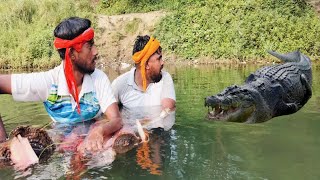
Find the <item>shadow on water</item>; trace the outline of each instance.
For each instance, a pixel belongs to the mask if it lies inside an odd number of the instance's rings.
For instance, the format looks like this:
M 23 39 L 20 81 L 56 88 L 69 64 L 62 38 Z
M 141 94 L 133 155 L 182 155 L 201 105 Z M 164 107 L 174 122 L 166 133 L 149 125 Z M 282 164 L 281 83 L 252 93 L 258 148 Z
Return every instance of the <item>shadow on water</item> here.
M 170 131 L 157 132 L 146 148 L 141 145 L 125 154 L 119 154 L 113 163 L 104 167 L 89 169 L 80 174 L 81 179 L 192 179 L 317 179 L 320 175 L 318 168 L 320 164 L 320 157 L 318 153 L 320 149 L 320 93 L 320 66 L 313 66 L 313 96 L 305 106 L 298 112 L 294 114 L 275 118 L 265 123 L 259 124 L 247 124 L 212 122 L 204 119 L 208 109 L 204 107 L 204 97 L 218 93 L 230 84 L 242 84 L 247 76 L 261 66 L 257 65 L 208 65 L 206 66 L 166 66 L 167 70 L 171 73 L 174 80 L 177 98 L 177 106 L 175 124 Z M 1 96 L 0 111 L 9 130 L 19 124 L 43 125 L 51 121 L 47 115 L 41 103 L 14 103 L 10 96 Z M 27 179 L 45 178 L 58 179 L 64 179 L 68 171 L 70 158 L 56 153 L 47 163 L 35 166 Z M 0 179 L 16 176 L 15 172 L 11 168 L 0 170 Z M 119 74 L 111 70 L 105 70 L 112 80 Z

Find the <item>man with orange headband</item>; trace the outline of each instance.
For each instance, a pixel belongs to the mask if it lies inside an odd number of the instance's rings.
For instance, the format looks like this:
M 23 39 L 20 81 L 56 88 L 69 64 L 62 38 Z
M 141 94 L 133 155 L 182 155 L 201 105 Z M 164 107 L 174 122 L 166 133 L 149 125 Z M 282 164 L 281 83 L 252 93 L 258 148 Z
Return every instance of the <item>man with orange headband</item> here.
M 81 148 L 89 150 L 97 150 L 102 149 L 103 137 L 113 133 L 122 127 L 122 122 L 116 100 L 114 97 L 109 79 L 105 73 L 95 68 L 98 53 L 94 43 L 94 31 L 91 27 L 91 20 L 75 17 L 71 17 L 58 24 L 54 31 L 55 40 L 54 45 L 63 61 L 60 65 L 48 71 L 35 73 L 0 75 L 0 94 L 12 94 L 14 100 L 19 101 L 42 101 L 49 115 L 58 124 L 62 124 L 64 128 L 67 125 L 71 125 L 69 131 L 78 123 L 87 122 L 94 119 L 104 113 L 110 121 L 99 121 L 99 125 L 92 126 Z
M 115 79 L 112 83 L 112 87 L 116 98 L 120 107 L 122 107 L 122 111 L 126 110 L 130 112 L 128 115 L 133 117 L 133 114 L 143 113 L 139 114 L 146 117 L 145 112 L 150 112 L 153 107 L 161 106 L 162 112 L 161 116 L 158 114 L 154 116 L 163 118 L 171 111 L 175 110 L 175 102 L 176 100 L 174 86 L 172 78 L 168 72 L 162 70 L 163 68 L 164 62 L 162 58 L 162 49 L 158 40 L 152 37 L 146 36 L 137 36 L 133 49 L 133 54 L 132 58 L 136 66 L 129 71 Z M 160 120 L 149 127 L 151 128 L 163 128 L 166 130 L 170 129 L 174 123 L 174 118 L 172 122 L 167 122 Z M 123 118 L 124 122 L 126 123 L 127 118 Z M 148 115 L 150 119 L 150 115 Z

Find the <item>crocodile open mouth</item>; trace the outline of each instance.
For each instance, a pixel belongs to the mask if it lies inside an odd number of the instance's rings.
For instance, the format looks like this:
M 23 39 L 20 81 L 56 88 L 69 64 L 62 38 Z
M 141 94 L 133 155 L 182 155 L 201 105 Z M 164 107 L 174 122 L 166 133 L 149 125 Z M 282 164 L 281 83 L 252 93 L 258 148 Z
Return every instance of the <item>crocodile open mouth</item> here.
M 210 106 L 208 106 L 208 118 L 213 119 L 218 119 L 216 120 L 222 119 L 226 119 L 224 118 L 230 114 L 237 113 L 235 112 L 239 111 L 239 108 L 222 109 L 220 105 L 216 105 L 215 107 L 211 107 L 211 112 L 210 110 Z
M 256 104 L 253 92 L 252 92 L 245 87 L 240 87 L 235 85 L 226 88 L 222 92 L 218 94 L 213 96 L 209 96 L 205 98 L 205 106 L 208 107 L 208 114 L 207 116 L 209 120 L 225 121 L 238 122 L 247 122 L 250 117 L 252 116 L 256 109 Z
M 208 107 L 208 113 L 207 118 L 210 120 L 222 121 L 239 122 L 245 122 L 251 117 L 254 112 L 256 108 L 255 104 L 251 96 L 246 96 L 246 98 L 241 97 L 241 99 L 236 96 L 228 96 L 218 95 L 216 96 L 211 96 L 206 98 L 205 101 L 205 106 Z
M 212 110 L 210 112 L 210 106 L 208 106 L 208 114 L 207 116 L 209 120 L 223 121 L 238 122 L 244 122 L 248 120 L 249 118 L 253 113 L 255 109 L 255 106 L 241 107 L 235 108 L 237 107 L 224 108 L 226 107 L 222 108 L 221 107 L 220 105 L 215 105 L 213 108 L 211 105 Z

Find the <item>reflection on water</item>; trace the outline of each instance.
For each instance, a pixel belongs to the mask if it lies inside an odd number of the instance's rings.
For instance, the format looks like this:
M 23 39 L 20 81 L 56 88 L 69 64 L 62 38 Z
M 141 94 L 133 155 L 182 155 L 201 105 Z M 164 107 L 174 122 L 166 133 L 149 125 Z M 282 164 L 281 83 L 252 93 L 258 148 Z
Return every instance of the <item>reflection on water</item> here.
M 246 124 L 215 122 L 211 122 L 205 119 L 207 110 L 204 106 L 204 97 L 218 93 L 231 84 L 242 84 L 249 73 L 255 71 L 260 66 L 238 65 L 211 65 L 209 66 L 188 66 L 184 67 L 166 66 L 167 70 L 171 73 L 174 80 L 177 99 L 177 106 L 175 114 L 175 124 L 171 130 L 155 132 L 155 136 L 151 136 L 148 146 L 141 144 L 136 148 L 124 154 L 118 154 L 115 161 L 111 164 L 103 167 L 87 169 L 76 176 L 82 179 L 298 179 L 318 179 L 320 175 L 318 168 L 320 164 L 320 139 L 320 85 L 320 66 L 313 66 L 313 96 L 303 108 L 295 114 L 274 118 L 263 124 Z M 1 95 L 0 110 L 8 130 L 20 124 L 45 125 L 51 121 L 47 115 L 41 103 L 14 103 L 11 97 Z M 63 179 L 70 171 L 70 157 L 56 153 L 48 162 L 34 167 L 27 179 Z M 18 174 L 9 168 L 0 169 L 0 179 L 10 179 Z M 132 117 L 130 112 L 123 113 L 130 124 L 130 119 L 146 118 L 142 116 Z M 106 70 L 110 78 L 113 79 L 120 73 Z M 148 112 L 154 112 L 152 108 L 142 110 Z
M 161 112 L 162 112 L 162 107 L 160 106 L 156 106 L 146 107 L 140 106 L 142 107 L 130 108 L 132 109 L 124 108 L 121 111 L 122 118 L 125 125 L 129 125 L 135 127 L 136 125 L 136 121 L 137 119 L 141 121 L 144 128 L 149 130 L 153 128 L 162 128 L 167 131 L 167 130 L 171 129 L 175 122 L 175 111 L 172 111 L 164 118 L 163 119 L 159 117 Z

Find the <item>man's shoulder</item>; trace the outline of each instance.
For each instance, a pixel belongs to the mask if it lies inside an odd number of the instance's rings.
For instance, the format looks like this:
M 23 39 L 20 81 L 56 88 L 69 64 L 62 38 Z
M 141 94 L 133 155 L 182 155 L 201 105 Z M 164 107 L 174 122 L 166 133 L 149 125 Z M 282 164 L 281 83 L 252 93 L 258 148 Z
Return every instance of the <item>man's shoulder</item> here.
M 121 84 L 126 83 L 131 76 L 132 72 L 132 68 L 131 70 L 124 73 L 119 76 L 115 79 L 114 80 L 112 83 L 112 84 L 116 83 L 120 83 Z
M 94 72 L 91 74 L 90 75 L 94 80 L 97 79 L 103 78 L 107 78 L 107 77 L 106 73 L 101 70 L 96 68 Z
M 62 70 L 63 72 L 63 63 L 61 63 L 61 64 L 53 68 L 48 70 L 49 71 L 43 71 L 42 73 L 50 75 L 54 77 L 57 77 Z
M 167 76 L 171 76 L 170 73 L 166 72 L 168 71 L 162 70 L 162 74 Z
M 94 72 L 93 71 L 92 75 L 101 75 L 106 74 L 101 70 L 96 68 Z
M 29 73 L 32 74 L 38 77 L 42 77 L 42 79 L 57 79 L 59 75 L 60 72 L 63 71 L 63 66 L 61 65 L 59 65 L 51 69 L 45 71 L 35 72 Z
M 170 76 L 170 72 L 169 74 L 168 72 L 163 70 L 162 73 L 163 78 L 166 79 L 172 79 L 171 74 Z

